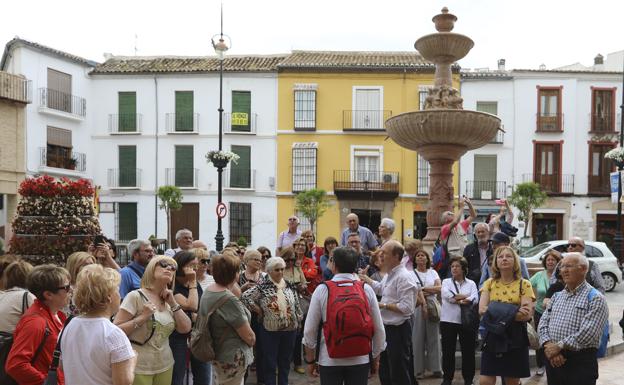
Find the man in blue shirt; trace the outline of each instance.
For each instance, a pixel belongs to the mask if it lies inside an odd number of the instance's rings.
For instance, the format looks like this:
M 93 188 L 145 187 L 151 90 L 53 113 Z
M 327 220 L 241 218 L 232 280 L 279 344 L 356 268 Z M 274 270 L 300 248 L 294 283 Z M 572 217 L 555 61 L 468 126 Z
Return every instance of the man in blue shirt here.
M 132 262 L 128 265 L 120 270 L 121 279 L 120 286 L 120 295 L 122 299 L 130 292 L 140 288 L 140 282 L 146 267 L 149 262 L 154 255 L 154 250 L 150 242 L 145 240 L 135 239 L 128 243 L 127 247 L 128 253 L 132 258 Z
M 346 217 L 346 221 L 348 226 L 342 233 L 341 238 L 341 246 L 348 246 L 348 237 L 351 233 L 355 233 L 359 234 L 363 251 L 373 251 L 378 247 L 378 243 L 375 237 L 372 232 L 368 228 L 359 225 L 359 219 L 357 215 L 353 213 L 351 213 Z

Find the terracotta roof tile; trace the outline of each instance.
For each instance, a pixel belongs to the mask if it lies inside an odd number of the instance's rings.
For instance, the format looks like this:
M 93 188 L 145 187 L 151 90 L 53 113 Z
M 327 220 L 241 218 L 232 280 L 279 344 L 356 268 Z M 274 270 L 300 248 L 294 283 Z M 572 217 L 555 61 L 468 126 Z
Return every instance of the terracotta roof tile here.
M 434 68 L 433 63 L 427 61 L 415 51 L 410 52 L 370 51 L 294 51 L 278 65 L 278 70 L 297 69 L 362 70 L 383 69 L 381 70 L 403 69 L 407 68 L 414 69 L 426 69 L 430 70 Z
M 219 71 L 219 60 L 215 57 L 174 57 L 170 56 L 136 57 L 114 56 L 99 65 L 90 73 L 95 74 L 142 73 L 193 73 L 214 72 Z M 269 72 L 277 70 L 277 64 L 284 59 L 287 55 L 251 55 L 247 56 L 227 56 L 224 60 L 224 71 L 231 72 Z

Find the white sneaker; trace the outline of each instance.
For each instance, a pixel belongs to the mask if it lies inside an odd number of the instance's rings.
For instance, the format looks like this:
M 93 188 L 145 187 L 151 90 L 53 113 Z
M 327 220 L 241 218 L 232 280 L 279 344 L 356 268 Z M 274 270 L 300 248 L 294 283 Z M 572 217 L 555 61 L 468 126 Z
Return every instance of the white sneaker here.
M 543 376 L 545 372 L 545 368 L 542 366 L 543 367 L 539 367 L 536 372 L 536 375 L 541 376 Z

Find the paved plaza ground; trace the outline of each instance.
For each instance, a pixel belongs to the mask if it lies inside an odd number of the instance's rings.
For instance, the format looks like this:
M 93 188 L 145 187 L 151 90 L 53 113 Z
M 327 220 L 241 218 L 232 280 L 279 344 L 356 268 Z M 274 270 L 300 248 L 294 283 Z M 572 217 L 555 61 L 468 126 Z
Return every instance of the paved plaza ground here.
M 609 345 L 615 347 L 616 354 L 607 357 L 603 359 L 599 360 L 599 369 L 600 377 L 597 383 L 599 385 L 622 385 L 624 381 L 622 378 L 622 366 L 624 363 L 624 352 L 622 331 L 618 324 L 618 322 L 622 316 L 622 309 L 624 309 L 624 285 L 619 284 L 613 292 L 607 294 L 607 299 L 609 306 L 609 319 L 613 326 L 611 337 Z M 319 385 L 319 379 L 298 374 L 291 370 L 289 381 L 289 385 Z M 534 376 L 522 380 L 522 385 L 547 385 L 546 377 Z M 439 385 L 443 380 L 436 378 L 427 378 L 423 380 L 419 380 L 419 385 Z M 463 384 L 461 372 L 457 371 L 455 375 L 455 379 L 454 384 Z M 369 381 L 369 385 L 379 385 L 380 383 L 377 376 Z M 246 385 L 255 385 L 255 380 L 253 372 Z M 478 369 L 474 384 L 478 385 Z M 532 374 L 536 370 L 532 368 Z

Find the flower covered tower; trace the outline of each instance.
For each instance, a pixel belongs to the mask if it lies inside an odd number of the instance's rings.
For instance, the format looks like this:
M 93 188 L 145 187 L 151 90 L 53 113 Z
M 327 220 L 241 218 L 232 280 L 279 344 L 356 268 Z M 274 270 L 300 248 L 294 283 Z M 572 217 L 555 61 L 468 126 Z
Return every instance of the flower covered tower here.
M 17 215 L 13 221 L 14 235 L 10 242 L 10 253 L 19 255 L 33 264 L 51 263 L 64 264 L 68 255 L 76 251 L 86 251 L 88 246 L 93 240 L 94 236 L 101 232 L 98 219 L 95 215 L 93 201 L 95 189 L 89 180 L 83 179 L 72 181 L 66 178 L 59 180 L 47 175 L 41 177 L 28 179 L 22 182 L 18 191 L 21 196 L 17 209 Z

